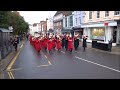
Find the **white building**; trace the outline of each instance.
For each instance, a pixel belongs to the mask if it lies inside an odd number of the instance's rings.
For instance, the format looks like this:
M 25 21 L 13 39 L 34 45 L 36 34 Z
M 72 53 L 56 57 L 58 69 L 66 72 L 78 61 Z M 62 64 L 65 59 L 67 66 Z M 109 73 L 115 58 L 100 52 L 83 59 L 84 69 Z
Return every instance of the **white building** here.
M 73 22 L 73 16 L 72 11 L 66 12 L 66 15 L 63 16 L 63 28 L 62 33 L 71 33 L 72 35 Z
M 76 31 L 77 32 L 80 34 L 80 38 L 82 38 L 83 32 L 84 29 L 80 26 L 84 23 L 84 18 L 85 14 L 84 16 L 84 11 L 75 11 L 71 14 L 73 14 L 73 27 L 74 35 Z
M 53 17 L 49 17 L 47 21 L 47 31 L 51 29 L 53 30 Z

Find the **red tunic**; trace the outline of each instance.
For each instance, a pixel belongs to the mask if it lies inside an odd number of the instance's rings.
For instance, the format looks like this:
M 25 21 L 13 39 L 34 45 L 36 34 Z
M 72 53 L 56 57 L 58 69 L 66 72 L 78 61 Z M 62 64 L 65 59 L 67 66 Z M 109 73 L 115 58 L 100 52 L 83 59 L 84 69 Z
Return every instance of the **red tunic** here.
M 47 48 L 47 41 L 48 41 L 46 37 L 43 42 L 43 48 Z
M 57 43 L 57 49 L 60 50 L 61 48 L 61 42 L 58 38 L 56 45 Z
M 52 41 L 50 40 L 48 40 L 48 45 L 47 46 L 49 47 L 47 47 L 49 51 L 52 50 Z
M 35 48 L 37 52 L 40 52 L 41 49 L 40 44 L 40 40 L 36 39 L 35 42 Z
M 72 50 L 73 48 L 73 40 L 72 39 L 68 39 L 68 50 Z

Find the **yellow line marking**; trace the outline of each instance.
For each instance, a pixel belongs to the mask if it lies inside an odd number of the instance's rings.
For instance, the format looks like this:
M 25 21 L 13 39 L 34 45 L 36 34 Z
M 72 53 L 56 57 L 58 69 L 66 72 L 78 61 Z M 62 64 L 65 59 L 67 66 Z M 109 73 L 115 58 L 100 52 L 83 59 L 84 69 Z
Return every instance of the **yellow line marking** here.
M 23 43 L 20 47 L 21 49 L 23 47 Z
M 48 66 L 50 65 L 39 65 L 41 66 L 37 66 L 37 67 Z
M 11 78 L 10 74 L 11 73 L 7 72 L 9 76 L 10 80 Z
M 17 58 L 20 53 L 21 49 L 20 50 L 13 59 L 7 68 L 7 70 L 10 70 L 13 65 L 15 62 Z M 23 46 L 22 45 L 22 47 L 23 47 Z
M 23 68 L 19 68 L 17 69 L 11 69 L 6 71 L 10 71 L 21 70 Z
M 13 80 L 14 78 L 14 77 L 11 71 L 10 73 L 12 77 Z

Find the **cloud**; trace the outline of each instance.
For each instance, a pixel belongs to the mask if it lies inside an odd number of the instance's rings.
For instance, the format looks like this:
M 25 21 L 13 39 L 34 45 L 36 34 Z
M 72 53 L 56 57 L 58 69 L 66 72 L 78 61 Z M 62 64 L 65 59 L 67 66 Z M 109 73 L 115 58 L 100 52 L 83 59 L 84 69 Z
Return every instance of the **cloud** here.
M 23 16 L 26 22 L 30 23 L 28 24 L 38 23 L 43 20 L 46 20 L 46 18 L 53 17 L 56 12 L 57 11 L 19 11 L 21 16 Z

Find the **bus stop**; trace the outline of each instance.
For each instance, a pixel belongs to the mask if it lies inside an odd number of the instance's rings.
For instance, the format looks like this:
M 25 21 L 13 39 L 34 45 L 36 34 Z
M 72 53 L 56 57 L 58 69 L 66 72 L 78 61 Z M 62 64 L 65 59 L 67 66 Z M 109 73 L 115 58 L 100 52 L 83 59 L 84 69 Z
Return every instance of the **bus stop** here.
M 11 43 L 10 38 L 12 31 L 8 30 L 9 29 L 0 28 L 0 60 L 4 59 L 12 50 L 12 46 Z

